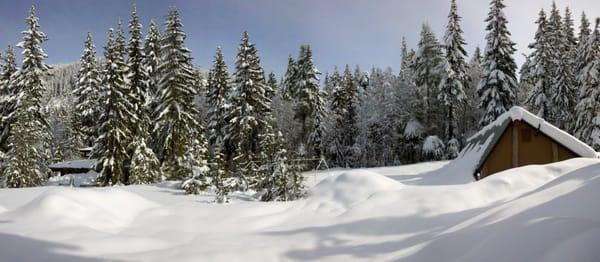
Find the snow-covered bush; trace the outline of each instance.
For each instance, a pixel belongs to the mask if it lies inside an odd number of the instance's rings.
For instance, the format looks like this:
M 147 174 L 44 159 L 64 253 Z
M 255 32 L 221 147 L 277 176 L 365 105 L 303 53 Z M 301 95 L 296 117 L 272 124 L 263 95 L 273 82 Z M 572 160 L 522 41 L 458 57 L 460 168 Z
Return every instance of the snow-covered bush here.
M 438 137 L 436 136 L 428 136 L 424 141 L 422 149 L 424 160 L 440 160 L 444 158 L 445 149 L 444 148 L 444 144 L 442 140 Z
M 450 139 L 452 140 L 448 141 L 446 148 L 446 154 L 448 159 L 455 159 L 458 155 L 460 151 L 460 142 L 456 139 Z

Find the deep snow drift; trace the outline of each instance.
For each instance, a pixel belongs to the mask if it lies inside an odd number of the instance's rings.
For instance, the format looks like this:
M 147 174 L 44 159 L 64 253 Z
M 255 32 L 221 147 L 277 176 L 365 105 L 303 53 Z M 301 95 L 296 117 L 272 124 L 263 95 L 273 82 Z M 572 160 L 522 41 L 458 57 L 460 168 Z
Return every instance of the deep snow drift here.
M 73 188 L 53 186 L 27 189 L 0 189 L 0 261 L 294 261 L 338 261 L 342 260 L 371 261 L 600 261 L 600 251 L 597 247 L 600 236 L 600 159 L 574 159 L 545 166 L 528 166 L 503 172 L 478 182 L 460 183 L 459 170 L 443 162 L 386 168 L 329 171 L 306 173 L 309 195 L 301 201 L 268 203 L 258 202 L 242 194 L 234 194 L 232 203 L 224 205 L 212 203 L 213 195 L 185 196 L 170 183 L 148 186 L 136 186 L 105 188 Z

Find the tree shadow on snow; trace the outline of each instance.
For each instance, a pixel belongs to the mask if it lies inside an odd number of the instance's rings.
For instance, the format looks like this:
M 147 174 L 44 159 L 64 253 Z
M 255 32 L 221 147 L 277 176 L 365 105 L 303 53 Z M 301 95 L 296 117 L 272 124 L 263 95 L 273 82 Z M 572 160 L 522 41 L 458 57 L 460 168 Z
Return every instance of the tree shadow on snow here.
M 452 226 L 476 214 L 481 213 L 481 209 L 472 209 L 472 210 L 433 216 L 383 217 L 366 219 L 340 224 L 325 226 L 309 227 L 286 231 L 277 231 L 264 233 L 273 236 L 287 236 L 303 234 L 311 234 L 317 238 L 317 246 L 312 249 L 300 249 L 288 251 L 285 255 L 291 259 L 304 261 L 309 260 L 319 260 L 325 257 L 340 255 L 350 255 L 363 260 L 373 259 L 379 255 L 395 252 L 403 248 L 420 244 L 429 241 Z M 376 238 L 381 236 L 383 240 L 368 240 L 372 243 L 364 244 L 356 244 L 362 238 Z M 399 240 L 384 241 L 390 237 L 395 237 Z
M 34 239 L 16 235 L 0 233 L 0 261 L 39 262 L 37 261 L 52 262 L 88 262 L 111 261 L 118 261 L 113 259 L 107 259 L 93 258 L 69 254 L 65 252 L 81 250 L 80 248 L 74 245 L 69 245 Z

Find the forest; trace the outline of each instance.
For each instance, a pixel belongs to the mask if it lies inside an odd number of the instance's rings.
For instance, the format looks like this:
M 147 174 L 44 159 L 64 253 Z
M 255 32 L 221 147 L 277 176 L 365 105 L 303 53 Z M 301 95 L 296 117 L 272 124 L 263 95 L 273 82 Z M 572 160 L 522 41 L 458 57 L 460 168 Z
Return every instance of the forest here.
M 596 150 L 600 149 L 600 40 L 598 18 L 593 25 L 583 13 L 576 31 L 573 15 L 567 6 L 563 11 L 554 4 L 548 12 L 541 10 L 526 62 L 518 68 L 514 58 L 516 50 L 508 29 L 503 0 L 492 0 L 486 22 L 486 46 L 468 55 L 456 0 L 451 0 L 445 33 L 439 39 L 428 24 L 422 24 L 419 44 L 413 48 L 401 42 L 400 73 L 388 68 L 363 69 L 349 65 L 341 65 L 331 72 L 322 73 L 315 67 L 310 44 L 300 46 L 297 55 L 290 55 L 285 74 L 280 76 L 264 71 L 259 54 L 269 52 L 254 45 L 249 32 L 243 31 L 231 73 L 220 48 L 216 48 L 213 64 L 206 67 L 194 64 L 192 51 L 187 47 L 183 23 L 176 8 L 170 9 L 162 26 L 153 21 L 144 29 L 134 5 L 127 26 L 120 22 L 108 30 L 102 54 L 95 47 L 92 34 L 83 37 L 83 51 L 79 63 L 51 66 L 44 63 L 47 56 L 42 47 L 47 38 L 32 6 L 20 43 L 16 44 L 23 59 L 17 64 L 14 47 L 8 46 L 1 56 L 0 85 L 0 186 L 13 188 L 39 186 L 49 177 L 49 163 L 86 158 L 81 149 L 91 149 L 91 158 L 96 160 L 97 186 L 148 184 L 166 180 L 181 181 L 181 188 L 193 195 L 210 189 L 218 195 L 217 202 L 227 202 L 228 193 L 235 191 L 253 191 L 264 201 L 284 201 L 298 199 L 305 194 L 301 172 L 313 169 L 338 167 L 349 168 L 388 166 L 456 158 L 469 137 L 515 105 L 520 105 L 592 146 Z

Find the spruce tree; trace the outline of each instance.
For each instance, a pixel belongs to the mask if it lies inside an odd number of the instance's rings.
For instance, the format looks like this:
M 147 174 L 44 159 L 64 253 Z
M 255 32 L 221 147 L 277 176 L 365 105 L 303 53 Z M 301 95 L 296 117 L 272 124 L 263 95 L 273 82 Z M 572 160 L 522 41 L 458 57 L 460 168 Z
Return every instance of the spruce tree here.
M 516 76 L 516 71 L 517 67 L 512 56 L 516 50 L 515 43 L 510 40 L 510 33 L 507 28 L 507 21 L 503 11 L 505 7 L 503 0 L 492 0 L 490 4 L 491 8 L 488 16 L 485 21 L 488 23 L 485 30 L 489 32 L 486 37 L 487 43 L 484 56 L 483 71 L 483 75 L 477 89 L 480 97 L 479 107 L 485 112 L 480 121 L 480 125 L 484 126 L 494 121 L 497 117 L 510 109 L 516 102 L 517 83 Z
M 462 36 L 463 32 L 460 26 L 461 17 L 457 13 L 457 9 L 456 0 L 452 0 L 448 23 L 444 39 L 444 43 L 446 59 L 445 74 L 440 84 L 440 91 L 439 98 L 446 107 L 446 135 L 447 141 L 457 138 L 457 123 L 456 108 L 466 100 L 465 89 L 468 88 L 469 80 L 467 73 L 465 58 L 466 54 L 464 47 L 466 43 Z
M 132 143 L 132 148 L 134 148 L 133 155 L 131 162 L 129 173 L 129 178 L 128 183 L 133 184 L 149 184 L 154 183 L 160 180 L 160 164 L 154 153 L 150 147 L 146 143 L 146 139 L 141 136 L 137 136 Z
M 11 126 L 14 122 L 16 102 L 17 102 L 17 95 L 19 94 L 19 90 L 14 82 L 14 75 L 17 70 L 16 60 L 13 47 L 9 45 L 4 56 L 2 58 L 4 62 L 0 74 L 0 147 L 0 151 L 6 153 L 9 149 L 8 144 L 9 144 L 7 139 L 10 133 Z
M 208 80 L 207 87 L 206 102 L 208 106 L 208 110 L 207 114 L 208 120 L 208 124 L 207 128 L 208 132 L 208 139 L 212 152 L 216 147 L 225 148 L 224 139 L 227 131 L 226 126 L 230 119 L 228 119 L 228 113 L 231 108 L 230 100 L 231 90 L 231 81 L 222 51 L 218 47 L 212 69 L 210 70 Z
M 577 54 L 575 58 L 574 67 L 574 72 L 577 84 L 580 88 L 582 85 L 581 79 L 583 79 L 582 72 L 583 74 L 583 68 L 589 63 L 588 58 L 586 51 L 589 38 L 591 34 L 590 25 L 589 21 L 584 13 L 582 13 L 580 25 L 580 31 L 578 37 L 578 43 L 576 49 Z
M 577 120 L 575 124 L 575 136 L 591 146 L 596 150 L 600 150 L 600 96 L 600 48 L 600 36 L 599 27 L 600 19 L 597 19 L 593 32 L 585 45 L 583 57 L 583 61 L 586 61 L 578 80 L 581 84 L 581 90 L 579 96 L 579 102 L 576 107 L 576 112 Z
M 131 18 L 128 26 L 130 37 L 127 47 L 127 63 L 126 76 L 130 91 L 132 100 L 129 102 L 133 106 L 129 111 L 135 115 L 130 124 L 133 136 L 140 136 L 147 133 L 150 123 L 147 107 L 149 99 L 148 89 L 149 76 L 144 61 L 145 55 L 142 44 L 142 26 L 139 19 L 135 5 L 131 14 Z
M 186 159 L 186 153 L 198 135 L 201 127 L 197 120 L 198 113 L 194 103 L 194 96 L 198 90 L 194 87 L 195 75 L 189 50 L 185 47 L 184 43 L 186 36 L 182 29 L 182 25 L 177 9 L 171 9 L 168 14 L 165 29 L 161 43 L 161 63 L 157 70 L 161 78 L 159 85 L 160 94 L 157 107 L 154 114 L 155 118 L 155 124 L 153 132 L 157 142 L 155 151 L 162 164 L 165 174 L 170 179 L 181 179 L 191 174 L 190 165 L 190 159 Z
M 354 146 L 358 135 L 358 130 L 356 125 L 357 121 L 358 89 L 355 83 L 354 78 L 350 70 L 347 64 L 340 85 L 335 91 L 334 98 L 338 108 L 334 108 L 338 113 L 335 124 L 334 131 L 335 129 L 333 151 L 334 163 L 342 167 L 355 167 L 357 163 L 357 158 L 358 156 Z
M 76 87 L 74 93 L 76 101 L 74 107 L 75 110 L 74 115 L 74 128 L 80 138 L 81 146 L 92 147 L 98 136 L 98 122 L 101 112 L 100 100 L 101 80 L 96 61 L 96 51 L 92 39 L 92 35 L 88 32 L 85 42 L 84 52 L 80 61 L 80 69 L 77 76 Z
M 300 142 L 305 146 L 308 142 L 308 137 L 311 131 L 314 127 L 313 123 L 315 116 L 317 107 L 323 102 L 323 95 L 320 89 L 319 82 L 319 77 L 320 73 L 315 66 L 313 62 L 310 46 L 306 45 L 300 47 L 300 52 L 296 66 L 295 80 L 293 88 L 294 92 L 291 94 L 295 102 L 295 118 L 301 123 Z
M 124 59 L 117 43 L 114 37 L 114 32 L 111 28 L 108 33 L 103 69 L 103 76 L 104 76 L 100 99 L 102 110 L 102 114 L 100 118 L 100 125 L 99 136 L 94 147 L 93 156 L 98 159 L 96 168 L 100 173 L 96 181 L 99 185 L 108 186 L 121 184 L 125 182 L 126 173 L 125 164 L 129 159 L 128 150 L 132 141 L 132 130 L 129 125 L 131 119 L 135 117 L 133 113 L 129 111 L 133 107 L 131 103 L 130 91 L 126 83 L 125 70 L 126 67 Z
M 266 95 L 268 87 L 265 82 L 264 77 L 264 73 L 260 65 L 260 61 L 257 55 L 255 46 L 251 43 L 247 32 L 244 32 L 241 41 L 236 58 L 236 69 L 234 75 L 234 91 L 232 95 L 233 106 L 228 127 L 228 133 L 227 138 L 236 149 L 233 159 L 234 171 L 234 175 L 243 189 L 256 184 L 260 165 L 259 161 L 264 152 L 263 141 L 268 138 L 269 133 L 272 129 L 270 121 L 270 101 Z
M 23 41 L 16 46 L 22 49 L 23 61 L 20 69 L 14 73 L 14 84 L 18 90 L 15 113 L 15 121 L 11 129 L 8 141 L 11 149 L 4 171 L 5 185 L 9 187 L 28 187 L 40 185 L 47 170 L 47 163 L 48 157 L 47 152 L 50 139 L 49 127 L 44 111 L 43 96 L 46 90 L 45 79 L 48 75 L 49 66 L 44 61 L 47 57 L 40 45 L 48 39 L 40 29 L 39 20 L 36 16 L 35 7 L 32 7 L 26 20 L 27 30 L 23 31 Z
M 158 73 L 158 67 L 160 64 L 161 34 L 158 27 L 152 19 L 150 23 L 147 35 L 146 36 L 144 46 L 144 51 L 145 55 L 143 59 L 143 64 L 148 75 L 147 93 L 148 93 L 147 100 L 148 106 L 148 111 L 150 115 L 153 113 L 156 107 L 159 94 L 158 83 L 159 85 L 160 77 Z
M 291 54 L 290 54 L 288 58 L 288 63 L 284 78 L 282 82 L 282 88 L 281 92 L 284 99 L 288 100 L 295 96 L 295 92 L 296 92 L 295 88 L 297 85 L 297 80 L 296 76 L 297 70 L 297 65 Z
M 573 24 L 568 7 L 565 12 L 564 20 L 558 34 L 560 45 L 556 47 L 554 56 L 556 69 L 553 81 L 554 85 L 551 89 L 552 91 L 550 95 L 551 103 L 551 120 L 553 124 L 565 130 L 572 130 L 573 116 L 575 104 L 577 99 L 576 88 L 576 81 L 573 69 L 575 62 L 575 50 L 576 42 L 574 34 Z
M 553 57 L 549 35 L 549 28 L 545 13 L 542 9 L 539 14 L 538 25 L 538 29 L 535 36 L 535 42 L 528 46 L 534 50 L 530 56 L 531 60 L 528 66 L 530 71 L 529 73 L 533 87 L 526 102 L 529 106 L 531 110 L 535 110 L 538 116 L 542 118 L 548 118 L 550 121 L 551 113 L 551 103 L 550 99 L 553 75 Z
M 424 103 L 425 121 L 426 128 L 431 128 L 433 123 L 433 117 L 435 114 L 435 109 L 437 102 L 437 90 L 442 77 L 444 74 L 444 59 L 441 45 L 436 38 L 429 25 L 423 23 L 417 56 L 415 64 L 416 76 L 415 83 L 423 89 L 425 105 Z

